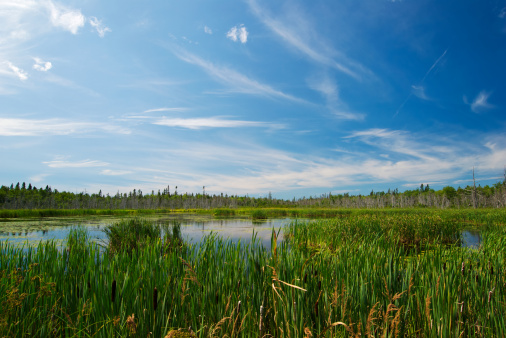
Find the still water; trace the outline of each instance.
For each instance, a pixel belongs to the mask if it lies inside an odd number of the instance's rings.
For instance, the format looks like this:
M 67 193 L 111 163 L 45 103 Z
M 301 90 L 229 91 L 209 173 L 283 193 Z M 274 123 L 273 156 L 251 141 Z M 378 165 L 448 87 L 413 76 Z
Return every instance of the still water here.
M 155 221 L 160 224 L 172 224 L 175 220 L 181 224 L 183 238 L 194 243 L 201 241 L 203 237 L 213 233 L 223 238 L 236 242 L 249 243 L 255 232 L 257 238 L 266 248 L 270 248 L 273 228 L 278 233 L 284 226 L 295 220 L 290 218 L 253 221 L 247 218 L 237 218 L 217 219 L 209 215 L 196 215 L 186 214 L 184 215 L 162 215 L 143 217 L 141 218 Z M 86 227 L 92 240 L 102 244 L 106 244 L 106 237 L 103 231 L 104 228 L 121 219 L 117 217 L 101 217 L 71 218 L 55 218 L 39 220 L 17 220 L 6 222 L 0 222 L 0 241 L 9 241 L 9 243 L 18 244 L 37 245 L 40 241 L 53 240 L 59 244 L 64 246 L 65 239 L 72 227 L 80 225 Z M 278 237 L 278 242 L 282 240 L 281 233 Z M 129 217 L 121 217 L 125 219 Z
M 184 215 L 161 215 L 142 217 L 145 219 L 152 220 L 162 224 L 170 224 L 175 221 L 181 224 L 183 238 L 196 244 L 204 237 L 212 233 L 235 242 L 249 243 L 255 232 L 257 238 L 266 248 L 270 248 L 272 231 L 280 232 L 278 243 L 283 239 L 281 228 L 297 220 L 289 218 L 256 221 L 246 218 L 235 218 L 217 219 L 210 215 L 182 214 Z M 73 218 L 54 218 L 38 220 L 29 219 L 23 220 L 0 221 L 0 241 L 7 241 L 14 244 L 37 245 L 40 241 L 52 240 L 60 245 L 64 245 L 65 239 L 72 227 L 79 225 L 86 227 L 92 240 L 102 244 L 106 244 L 106 238 L 103 231 L 105 227 L 128 217 L 98 216 L 99 217 Z M 462 232 L 462 246 L 477 249 L 481 242 L 481 236 L 479 230 L 467 229 Z

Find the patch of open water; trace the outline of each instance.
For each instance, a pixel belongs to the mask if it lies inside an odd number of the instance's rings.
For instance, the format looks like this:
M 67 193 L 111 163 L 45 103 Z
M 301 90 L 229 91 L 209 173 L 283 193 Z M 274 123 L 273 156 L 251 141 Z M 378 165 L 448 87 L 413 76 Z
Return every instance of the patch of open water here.
M 186 215 L 161 215 L 142 217 L 144 219 L 153 220 L 160 224 L 171 224 L 175 221 L 180 222 L 183 238 L 193 243 L 197 243 L 209 234 L 214 233 L 223 238 L 235 242 L 250 243 L 254 232 L 257 238 L 266 248 L 270 248 L 272 231 L 273 229 L 277 232 L 295 219 L 288 218 L 280 219 L 271 219 L 259 221 L 253 221 L 247 218 L 229 218 L 217 219 L 210 215 Z M 128 217 L 101 217 L 71 218 L 56 218 L 37 220 L 30 219 L 5 222 L 0 222 L 0 241 L 8 241 L 13 244 L 20 245 L 25 243 L 29 245 L 37 245 L 40 241 L 53 240 L 62 246 L 72 227 L 80 225 L 86 227 L 91 239 L 99 243 L 106 243 L 106 237 L 103 231 L 105 227 Z M 282 239 L 281 234 L 278 238 L 279 243 Z
M 180 222 L 183 238 L 193 243 L 197 243 L 209 234 L 214 233 L 223 238 L 236 242 L 249 243 L 254 232 L 257 238 L 268 250 L 271 245 L 271 237 L 273 229 L 277 232 L 285 226 L 294 221 L 294 218 L 272 219 L 258 221 L 247 218 L 227 218 L 217 219 L 210 215 L 186 214 L 167 214 L 142 217 L 142 218 L 155 221 L 161 224 L 170 224 L 175 221 Z M 16 220 L 11 220 L 7 222 L 0 222 L 0 241 L 6 241 L 18 245 L 25 244 L 35 246 L 42 240 L 53 240 L 60 245 L 64 245 L 65 240 L 71 228 L 78 225 L 86 227 L 92 240 L 105 244 L 106 238 L 104 228 L 120 220 L 129 217 L 101 216 L 95 217 L 82 217 L 72 218 L 64 217 L 48 218 L 37 220 L 32 219 Z M 477 249 L 481 242 L 480 231 L 475 229 L 464 229 L 462 233 L 462 246 Z M 282 234 L 278 238 L 278 245 L 282 238 Z

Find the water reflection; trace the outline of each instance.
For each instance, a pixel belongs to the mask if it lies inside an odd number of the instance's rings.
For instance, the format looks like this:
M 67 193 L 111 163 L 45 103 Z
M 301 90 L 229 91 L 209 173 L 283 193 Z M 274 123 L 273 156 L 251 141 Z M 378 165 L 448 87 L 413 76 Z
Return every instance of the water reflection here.
M 465 247 L 476 249 L 480 247 L 481 241 L 481 235 L 479 230 L 473 229 L 469 229 L 462 231 L 462 246 Z
M 215 219 L 211 216 L 201 215 L 167 215 L 145 218 L 155 221 L 159 224 L 170 224 L 175 221 L 180 223 L 183 237 L 190 242 L 198 244 L 204 237 L 214 233 L 218 236 L 235 242 L 250 243 L 255 232 L 257 238 L 266 248 L 270 248 L 271 242 L 272 229 L 278 231 L 294 219 L 272 219 L 259 222 L 247 218 L 239 219 Z M 104 244 L 106 238 L 102 228 L 121 220 L 117 218 L 72 219 L 54 221 L 22 222 L 4 224 L 0 223 L 0 241 L 8 241 L 15 244 L 21 244 L 27 241 L 29 245 L 37 245 L 40 240 L 53 240 L 60 242 L 65 239 L 72 227 L 79 225 L 87 227 L 91 240 Z M 281 234 L 278 238 L 279 243 L 282 239 Z M 12 228 L 20 228 L 19 230 Z

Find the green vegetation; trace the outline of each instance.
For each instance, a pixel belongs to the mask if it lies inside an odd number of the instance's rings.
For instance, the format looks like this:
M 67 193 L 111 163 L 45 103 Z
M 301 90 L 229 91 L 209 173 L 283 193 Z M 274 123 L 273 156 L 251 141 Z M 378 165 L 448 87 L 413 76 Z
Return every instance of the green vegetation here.
M 59 250 L 54 243 L 41 242 L 37 248 L 18 248 L 4 242 L 0 244 L 0 336 L 65 336 L 242 337 L 358 337 L 407 337 L 481 337 L 504 336 L 506 332 L 506 236 L 504 210 L 437 211 L 433 210 L 394 212 L 350 212 L 335 218 L 310 221 L 295 221 L 284 230 L 285 241 L 277 242 L 277 234 L 273 231 L 270 249 L 263 248 L 255 239 L 248 245 L 227 242 L 212 234 L 196 245 L 183 244 L 177 224 L 167 230 L 141 220 L 117 223 L 107 230 L 118 244 L 108 246 L 104 251 L 90 241 L 84 228 L 73 228 L 67 240 L 67 249 Z M 460 229 L 472 225 L 482 230 L 483 242 L 478 250 L 460 247 Z
M 161 191 L 145 194 L 140 190 L 135 189 L 128 193 L 118 193 L 113 196 L 100 192 L 90 194 L 85 192 L 77 193 L 59 191 L 48 186 L 44 188 L 38 188 L 26 183 L 0 187 L 0 210 L 41 209 L 93 210 L 104 210 L 107 215 L 117 210 L 138 210 L 215 209 L 218 213 L 239 208 L 327 208 L 331 209 L 342 208 L 411 208 L 415 207 L 442 208 L 502 208 L 506 206 L 506 179 L 491 186 L 468 186 L 464 188 L 447 186 L 437 191 L 426 185 L 421 184 L 420 188 L 401 192 L 396 189 L 376 192 L 371 191 L 369 195 L 331 194 L 332 193 L 290 200 L 273 198 L 270 194 L 266 197 L 230 196 L 225 194 L 213 195 L 202 193 L 178 193 L 177 188 L 172 192 L 169 186 Z
M 265 210 L 261 209 L 256 209 L 251 212 L 251 215 L 252 219 L 267 219 L 268 217 L 267 212 Z

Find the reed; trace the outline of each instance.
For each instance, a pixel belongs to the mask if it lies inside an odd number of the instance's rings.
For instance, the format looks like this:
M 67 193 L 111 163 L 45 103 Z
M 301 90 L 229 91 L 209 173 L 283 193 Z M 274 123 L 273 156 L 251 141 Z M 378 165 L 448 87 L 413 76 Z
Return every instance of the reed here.
M 337 218 L 294 222 L 283 230 L 286 239 L 274 246 L 279 233 L 273 232 L 271 249 L 264 248 L 254 235 L 250 244 L 234 243 L 211 234 L 198 244 L 185 243 L 173 250 L 165 250 L 165 230 L 145 237 L 150 241 L 129 251 L 130 246 L 104 250 L 87 239 L 82 229 L 77 229 L 67 241 L 70 250 L 59 248 L 54 242 L 42 242 L 36 247 L 18 247 L 0 241 L 0 336 L 85 336 L 108 337 L 114 336 L 193 337 L 253 337 L 264 336 L 287 337 L 403 336 L 446 337 L 462 336 L 473 337 L 505 336 L 506 332 L 506 230 L 494 216 L 477 215 L 488 222 L 483 227 L 483 241 L 479 249 L 462 248 L 458 242 L 458 231 L 466 224 L 452 215 L 415 215 L 408 213 L 383 215 L 357 214 Z

